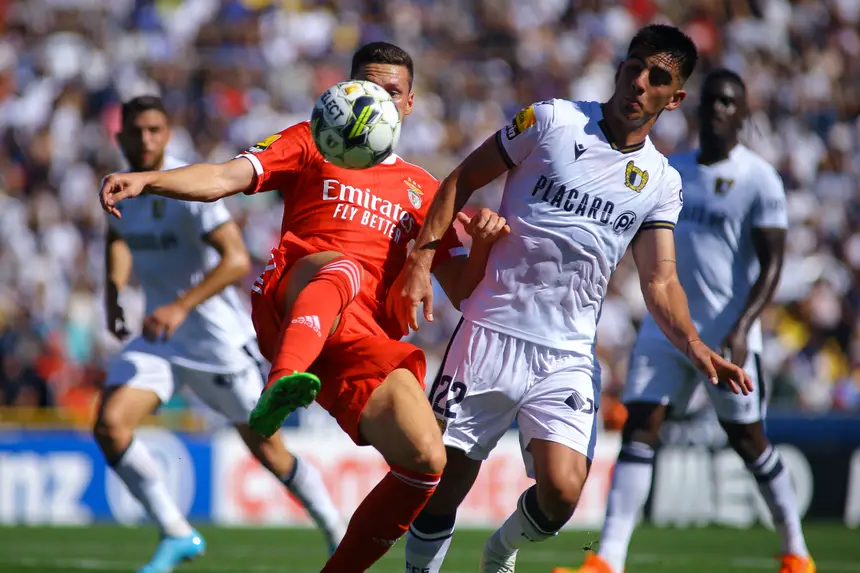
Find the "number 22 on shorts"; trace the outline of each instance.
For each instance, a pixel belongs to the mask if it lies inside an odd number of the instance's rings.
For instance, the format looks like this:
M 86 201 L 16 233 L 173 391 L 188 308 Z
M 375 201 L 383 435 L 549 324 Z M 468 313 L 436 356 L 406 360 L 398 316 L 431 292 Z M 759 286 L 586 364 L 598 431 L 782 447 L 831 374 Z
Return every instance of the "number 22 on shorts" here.
M 435 379 L 432 386 L 429 394 L 429 398 L 434 413 L 447 419 L 452 419 L 456 417 L 456 413 L 452 412 L 451 407 L 459 404 L 465 399 L 467 388 L 463 382 L 453 381 L 450 376 L 444 375 Z

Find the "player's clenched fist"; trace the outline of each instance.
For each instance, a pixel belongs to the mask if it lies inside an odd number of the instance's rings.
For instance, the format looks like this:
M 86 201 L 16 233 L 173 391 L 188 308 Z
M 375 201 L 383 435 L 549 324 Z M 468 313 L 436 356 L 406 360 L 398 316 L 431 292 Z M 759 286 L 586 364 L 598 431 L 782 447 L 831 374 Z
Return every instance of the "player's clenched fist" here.
M 148 183 L 148 175 L 145 173 L 116 173 L 106 177 L 103 181 L 100 193 L 100 199 L 101 205 L 104 210 L 118 218 L 122 217 L 116 206 L 122 200 L 138 196 L 144 189 Z
M 724 383 L 733 393 L 747 395 L 754 389 L 749 375 L 740 367 L 727 360 L 712 350 L 699 339 L 689 341 L 687 349 L 687 356 L 698 369 L 708 375 L 710 383 L 715 384 Z
M 507 224 L 506 219 L 489 208 L 481 208 L 474 216 L 470 217 L 460 211 L 457 216 L 457 220 L 463 225 L 465 232 L 471 236 L 473 240 L 473 248 L 478 247 L 488 246 L 510 233 L 510 228 Z

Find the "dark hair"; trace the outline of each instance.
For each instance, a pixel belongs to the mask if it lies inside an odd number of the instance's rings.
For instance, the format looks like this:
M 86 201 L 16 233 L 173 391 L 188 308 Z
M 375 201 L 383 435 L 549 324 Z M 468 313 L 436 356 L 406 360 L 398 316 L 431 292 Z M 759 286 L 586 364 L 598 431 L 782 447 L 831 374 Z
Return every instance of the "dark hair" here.
M 411 56 L 403 49 L 393 44 L 381 41 L 366 44 L 357 50 L 353 56 L 350 76 L 354 78 L 362 67 L 368 64 L 383 64 L 401 66 L 405 66 L 408 72 L 410 89 L 412 87 L 414 75 L 414 65 Z
M 745 83 L 739 74 L 726 68 L 716 68 L 708 73 L 703 83 L 703 87 L 712 82 L 723 81 L 727 81 L 735 83 L 740 87 L 746 96 L 746 87 Z
M 122 104 L 122 125 L 124 126 L 135 119 L 139 115 L 144 112 L 152 110 L 156 110 L 161 112 L 167 116 L 167 112 L 161 97 L 154 95 L 143 95 L 132 99 Z
M 644 48 L 651 54 L 666 54 L 677 64 L 679 76 L 683 84 L 692 74 L 698 58 L 698 51 L 692 39 L 679 29 L 673 26 L 660 24 L 652 24 L 642 28 L 632 39 L 628 49 L 628 57 L 637 49 Z

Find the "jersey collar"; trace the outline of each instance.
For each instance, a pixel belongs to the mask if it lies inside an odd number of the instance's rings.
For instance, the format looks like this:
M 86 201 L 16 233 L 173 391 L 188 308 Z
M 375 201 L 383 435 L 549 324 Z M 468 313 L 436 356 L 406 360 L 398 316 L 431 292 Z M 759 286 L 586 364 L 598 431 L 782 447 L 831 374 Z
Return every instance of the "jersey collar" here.
M 624 154 L 632 153 L 643 149 L 647 140 L 647 136 L 642 142 L 627 146 L 619 146 L 610 131 L 607 123 L 604 118 L 604 104 L 600 104 L 600 110 L 601 118 L 598 122 L 598 126 L 612 149 Z

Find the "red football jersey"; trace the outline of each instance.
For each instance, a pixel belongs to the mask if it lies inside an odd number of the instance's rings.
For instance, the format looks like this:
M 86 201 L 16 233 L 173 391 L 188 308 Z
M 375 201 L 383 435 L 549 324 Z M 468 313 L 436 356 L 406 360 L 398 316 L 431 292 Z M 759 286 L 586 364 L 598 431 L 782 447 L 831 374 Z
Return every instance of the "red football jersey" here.
M 438 181 L 423 169 L 393 154 L 379 165 L 363 170 L 352 170 L 338 167 L 324 159 L 313 142 L 309 122 L 302 122 L 267 138 L 240 155 L 251 161 L 257 174 L 255 185 L 247 194 L 280 189 L 284 199 L 284 210 L 281 230 L 282 235 L 289 232 L 320 250 L 332 250 L 354 258 L 360 262 L 371 277 L 387 291 L 405 264 L 409 242 L 416 237 L 438 186 Z M 467 254 L 452 227 L 443 238 L 434 258 L 434 266 L 454 256 Z

